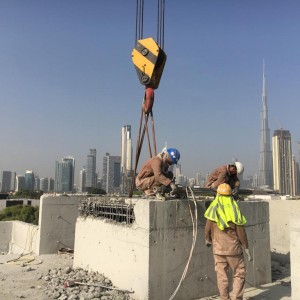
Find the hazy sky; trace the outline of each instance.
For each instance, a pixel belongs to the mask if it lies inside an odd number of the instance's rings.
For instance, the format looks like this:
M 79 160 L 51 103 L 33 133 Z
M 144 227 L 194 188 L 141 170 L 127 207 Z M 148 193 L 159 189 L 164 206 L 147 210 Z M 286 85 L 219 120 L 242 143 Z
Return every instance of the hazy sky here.
M 76 177 L 84 164 L 90 148 L 97 148 L 97 168 L 102 174 L 102 159 L 104 154 L 120 155 L 122 126 L 128 124 L 132 126 L 133 143 L 135 147 L 144 87 L 140 84 L 131 59 L 131 53 L 135 43 L 135 24 L 136 0 L 43 0 L 0 0 L 0 138 L 0 170 L 15 171 L 19 174 L 24 174 L 26 169 L 34 170 L 41 177 L 54 176 L 55 162 L 68 154 L 74 156 L 76 161 Z M 167 55 L 167 61 L 160 85 L 156 91 L 153 111 L 155 120 L 157 145 L 160 150 L 165 143 L 180 150 L 182 170 L 185 175 L 192 177 L 199 171 L 205 173 L 222 164 L 230 163 L 233 157 L 238 159 L 245 164 L 245 175 L 258 173 L 263 60 L 265 60 L 269 122 L 272 136 L 274 129 L 284 128 L 290 130 L 297 158 L 297 142 L 300 138 L 299 114 L 300 108 L 300 17 L 300 1 L 281 0 L 206 0 L 166 0 L 164 49 Z M 157 0 L 145 0 L 144 21 L 144 37 L 156 37 Z M 140 164 L 148 156 L 146 142 Z

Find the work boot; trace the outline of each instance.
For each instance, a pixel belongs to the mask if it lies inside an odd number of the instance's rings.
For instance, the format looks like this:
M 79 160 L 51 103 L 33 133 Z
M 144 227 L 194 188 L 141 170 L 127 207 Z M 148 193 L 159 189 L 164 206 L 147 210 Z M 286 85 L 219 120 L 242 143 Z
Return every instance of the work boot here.
M 155 195 L 156 199 L 159 200 L 164 201 L 167 199 L 160 193 L 158 191 Z

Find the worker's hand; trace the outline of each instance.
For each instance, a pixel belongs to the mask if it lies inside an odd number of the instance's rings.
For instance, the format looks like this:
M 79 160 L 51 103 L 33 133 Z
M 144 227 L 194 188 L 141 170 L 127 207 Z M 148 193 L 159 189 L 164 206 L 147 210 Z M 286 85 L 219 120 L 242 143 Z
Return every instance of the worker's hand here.
M 205 241 L 205 245 L 208 247 L 210 247 L 212 244 L 210 241 L 206 240 Z
M 248 258 L 248 261 L 252 261 L 253 259 L 249 249 L 245 249 L 245 252 Z
M 177 186 L 172 182 L 170 183 L 171 191 L 170 193 L 172 194 L 175 194 L 177 190 Z
M 237 196 L 239 192 L 239 187 L 235 187 L 232 191 L 232 195 L 235 196 Z

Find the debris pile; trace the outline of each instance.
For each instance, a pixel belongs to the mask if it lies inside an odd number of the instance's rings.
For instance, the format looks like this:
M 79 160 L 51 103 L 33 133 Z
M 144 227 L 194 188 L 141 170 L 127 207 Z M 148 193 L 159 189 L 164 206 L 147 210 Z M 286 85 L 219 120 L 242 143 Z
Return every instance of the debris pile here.
M 45 284 L 44 292 L 50 299 L 67 300 L 87 300 L 91 299 L 98 300 L 130 300 L 130 291 L 114 288 L 111 281 L 103 275 L 96 272 L 89 272 L 80 268 L 73 269 L 70 267 L 50 269 L 47 273 L 41 276 Z

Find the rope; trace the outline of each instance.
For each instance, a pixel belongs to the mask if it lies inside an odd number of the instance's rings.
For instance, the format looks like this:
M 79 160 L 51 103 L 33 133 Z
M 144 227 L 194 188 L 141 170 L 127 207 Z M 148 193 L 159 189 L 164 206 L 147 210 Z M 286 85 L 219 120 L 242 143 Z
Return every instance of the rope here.
M 182 283 L 186 276 L 188 269 L 192 256 L 195 247 L 197 236 L 197 203 L 193 192 L 191 188 L 190 187 L 186 187 L 186 192 L 188 197 L 188 190 L 190 191 L 195 207 L 195 215 L 193 216 L 190 204 L 188 201 L 190 212 L 193 228 L 193 239 L 191 248 L 188 260 L 183 272 L 183 273 L 177 287 L 169 299 L 170 300 L 171 300 L 174 298 L 178 291 Z

